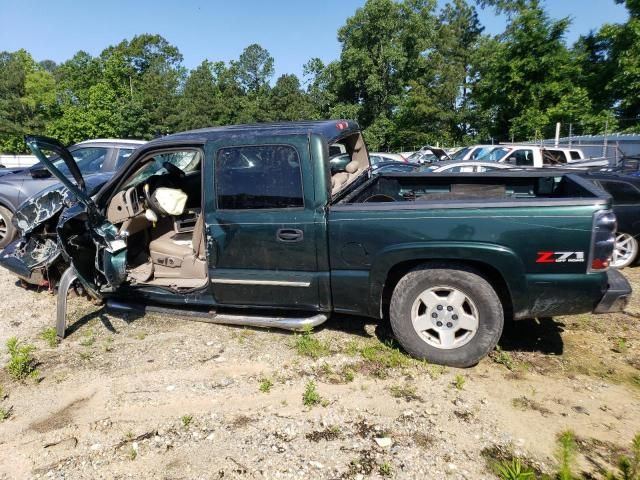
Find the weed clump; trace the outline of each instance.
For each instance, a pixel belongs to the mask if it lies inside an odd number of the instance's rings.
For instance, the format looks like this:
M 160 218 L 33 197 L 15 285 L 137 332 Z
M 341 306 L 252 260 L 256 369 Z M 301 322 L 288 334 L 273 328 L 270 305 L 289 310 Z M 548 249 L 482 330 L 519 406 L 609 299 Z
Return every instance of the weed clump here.
M 56 329 L 52 327 L 47 327 L 41 331 L 39 337 L 47 343 L 50 348 L 54 348 L 58 346 L 59 340 L 57 336 Z
M 389 388 L 390 393 L 394 398 L 403 399 L 408 402 L 422 399 L 417 393 L 417 389 L 415 386 L 408 384 L 402 385 L 394 385 Z
M 36 367 L 36 360 L 32 354 L 35 350 L 35 346 L 27 344 L 22 344 L 15 336 L 8 339 L 6 344 L 10 357 L 9 361 L 5 368 L 11 377 L 17 380 L 22 380 L 28 377 L 36 378 L 38 374 Z
M 452 385 L 458 390 L 463 390 L 466 380 L 464 376 L 459 374 L 455 376 Z
M 184 428 L 187 429 L 188 429 L 190 425 L 191 425 L 193 420 L 193 416 L 189 414 L 188 414 L 181 416 L 181 421 Z
M 317 393 L 317 388 L 315 382 L 309 381 L 306 385 L 305 390 L 303 394 L 303 405 L 312 407 L 320 404 L 324 401 L 318 392 Z
M 270 391 L 273 386 L 273 382 L 268 378 L 264 378 L 260 380 L 259 387 L 260 392 L 265 393 L 269 393 Z
M 308 329 L 303 332 L 302 334 L 296 335 L 296 339 L 294 345 L 295 349 L 299 355 L 309 357 L 316 359 L 330 354 L 330 350 L 328 346 L 312 335 L 312 330 Z

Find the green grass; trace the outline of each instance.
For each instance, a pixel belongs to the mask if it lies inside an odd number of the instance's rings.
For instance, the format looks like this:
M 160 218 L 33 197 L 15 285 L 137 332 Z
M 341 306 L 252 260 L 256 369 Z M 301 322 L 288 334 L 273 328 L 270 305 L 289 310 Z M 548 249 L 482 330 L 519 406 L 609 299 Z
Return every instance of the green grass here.
M 305 385 L 305 390 L 302 397 L 303 403 L 306 406 L 312 407 L 320 404 L 324 401 L 318 392 L 317 393 L 317 388 L 315 382 L 310 381 Z
M 127 455 L 128 459 L 132 461 L 136 459 L 138 454 L 137 450 L 135 448 L 131 447 L 128 452 Z
M 622 338 L 618 338 L 614 347 L 612 351 L 623 354 L 627 353 L 629 347 L 628 343 L 626 339 L 621 337 Z
M 533 480 L 535 475 L 533 471 L 527 467 L 523 465 L 519 458 L 513 458 L 510 462 L 506 461 L 501 462 L 496 465 L 496 470 L 498 475 L 501 480 Z
M 342 373 L 344 381 L 348 383 L 353 382 L 355 378 L 355 373 L 352 368 L 347 367 L 343 369 Z
M 184 428 L 187 429 L 189 428 L 193 421 L 193 416 L 189 414 L 188 414 L 181 416 L 181 421 Z
M 558 445 L 556 455 L 558 463 L 558 472 L 557 476 L 558 480 L 574 480 L 572 469 L 575 458 L 577 448 L 574 433 L 570 431 L 564 431 L 558 437 Z
M 452 383 L 454 387 L 458 390 L 463 390 L 466 380 L 464 376 L 459 374 L 454 377 L 454 379 Z
M 387 368 L 392 368 L 405 367 L 411 365 L 412 359 L 403 353 L 391 342 L 380 343 L 379 341 L 374 343 L 370 343 L 361 348 L 360 353 L 363 358 L 368 361 L 379 364 Z
M 8 419 L 11 415 L 11 408 L 7 409 L 3 408 L 5 407 L 0 407 L 0 422 L 2 422 Z
M 490 358 L 496 363 L 500 364 L 504 366 L 509 370 L 514 370 L 517 365 L 513 359 L 510 353 L 503 350 L 498 346 L 496 346 L 495 350 L 490 354 Z
M 390 394 L 395 398 L 403 399 L 408 402 L 415 400 L 420 400 L 421 398 L 417 393 L 417 389 L 415 386 L 408 384 L 402 385 L 396 385 L 389 387 Z
M 273 382 L 268 378 L 264 378 L 260 380 L 259 386 L 259 390 L 263 393 L 269 393 L 271 389 L 273 386 Z
M 5 367 L 10 376 L 16 380 L 22 380 L 28 377 L 34 378 L 38 376 L 36 365 L 36 360 L 32 354 L 35 350 L 35 346 L 28 344 L 21 344 L 16 337 L 12 337 L 7 340 L 6 346 L 10 356 L 9 362 Z
M 57 336 L 56 329 L 52 327 L 47 327 L 41 331 L 39 337 L 47 343 L 50 348 L 54 348 L 58 346 L 59 340 Z
M 311 330 L 305 330 L 303 333 L 296 335 L 294 346 L 295 350 L 299 355 L 309 357 L 315 359 L 331 354 L 329 346 L 319 340 L 313 335 Z
M 393 470 L 392 465 L 388 462 L 383 462 L 379 467 L 379 471 L 380 475 L 384 477 L 388 477 L 392 476 L 393 472 Z

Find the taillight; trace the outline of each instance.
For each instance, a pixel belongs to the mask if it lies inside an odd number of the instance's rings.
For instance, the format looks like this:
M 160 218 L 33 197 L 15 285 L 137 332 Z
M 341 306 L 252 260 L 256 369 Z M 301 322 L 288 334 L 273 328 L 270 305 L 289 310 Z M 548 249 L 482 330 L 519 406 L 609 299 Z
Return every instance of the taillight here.
M 615 233 L 617 228 L 617 224 L 615 214 L 609 210 L 604 210 L 594 213 L 591 249 L 589 260 L 589 272 L 599 272 L 605 270 L 609 267 L 615 244 Z

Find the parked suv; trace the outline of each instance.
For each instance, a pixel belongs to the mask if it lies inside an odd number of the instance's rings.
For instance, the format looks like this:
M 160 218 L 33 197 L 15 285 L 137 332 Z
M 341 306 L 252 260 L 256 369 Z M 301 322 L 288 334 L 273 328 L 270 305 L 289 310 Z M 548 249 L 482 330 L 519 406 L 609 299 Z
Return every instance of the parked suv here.
M 19 205 L 38 192 L 60 182 L 40 162 L 28 168 L 3 169 L 0 173 L 0 250 L 12 241 L 16 233 L 12 218 Z M 89 180 L 94 175 L 105 176 L 104 181 L 108 180 L 119 167 L 123 165 L 135 149 L 146 142 L 139 140 L 105 139 L 98 139 L 80 142 L 68 148 L 84 177 Z M 62 159 L 52 159 L 66 176 L 71 176 Z

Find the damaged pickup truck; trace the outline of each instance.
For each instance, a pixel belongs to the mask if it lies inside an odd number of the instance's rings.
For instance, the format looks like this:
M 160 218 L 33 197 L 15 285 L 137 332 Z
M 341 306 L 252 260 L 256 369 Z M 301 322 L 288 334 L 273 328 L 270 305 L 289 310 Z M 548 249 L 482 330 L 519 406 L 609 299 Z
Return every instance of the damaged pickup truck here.
M 490 352 L 499 340 L 505 320 L 589 312 L 609 312 L 624 309 L 632 289 L 620 273 L 608 268 L 614 245 L 615 220 L 609 195 L 577 176 L 546 172 L 433 175 L 414 173 L 371 174 L 366 145 L 355 121 L 327 121 L 221 127 L 175 134 L 150 142 L 136 151 L 120 171 L 92 197 L 64 147 L 53 139 L 27 137 L 29 148 L 67 187 L 61 210 L 37 223 L 38 208 L 25 212 L 23 237 L 0 255 L 0 263 L 20 276 L 31 275 L 34 269 L 25 259 L 48 238 L 58 246 L 64 271 L 58 287 L 58 336 L 65 336 L 67 288 L 78 280 L 87 292 L 113 309 L 166 312 L 220 323 L 293 329 L 318 326 L 334 312 L 389 319 L 397 341 L 412 356 L 449 366 L 471 366 Z M 330 172 L 329 148 L 337 146 L 352 158 L 341 172 Z M 60 173 L 47 155 L 57 155 L 68 161 L 75 183 Z

